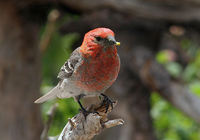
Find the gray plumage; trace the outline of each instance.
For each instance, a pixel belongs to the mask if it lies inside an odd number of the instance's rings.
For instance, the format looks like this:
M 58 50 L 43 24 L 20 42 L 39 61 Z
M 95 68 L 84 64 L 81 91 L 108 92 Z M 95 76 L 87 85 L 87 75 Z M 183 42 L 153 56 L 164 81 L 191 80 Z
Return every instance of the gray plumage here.
M 80 49 L 80 47 L 79 47 L 75 50 L 74 50 L 70 57 L 64 64 L 61 68 L 59 73 L 57 77 L 60 79 L 61 79 L 57 86 L 55 87 L 50 91 L 46 94 L 35 101 L 35 103 L 41 103 L 46 101 L 57 97 L 58 96 L 60 98 L 65 98 L 74 97 L 82 93 L 79 93 L 83 91 L 81 91 L 75 87 L 75 83 L 70 81 L 74 81 L 75 80 L 73 74 L 77 69 L 80 65 L 82 61 L 83 60 L 81 55 L 79 51 Z M 77 94 L 74 94 L 75 93 Z

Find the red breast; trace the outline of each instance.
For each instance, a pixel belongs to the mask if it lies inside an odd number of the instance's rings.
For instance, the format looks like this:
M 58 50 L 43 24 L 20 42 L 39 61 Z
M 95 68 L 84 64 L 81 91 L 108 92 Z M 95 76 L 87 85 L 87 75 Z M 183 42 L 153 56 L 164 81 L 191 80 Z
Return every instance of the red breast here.
M 105 50 L 102 49 L 96 57 L 93 57 L 85 58 L 80 67 L 78 68 L 76 76 L 77 76 L 76 86 L 80 88 L 89 92 L 102 91 L 100 90 L 106 89 L 113 84 L 116 79 L 117 78 L 120 66 L 120 62 L 115 45 L 112 49 L 112 47 L 108 48 Z

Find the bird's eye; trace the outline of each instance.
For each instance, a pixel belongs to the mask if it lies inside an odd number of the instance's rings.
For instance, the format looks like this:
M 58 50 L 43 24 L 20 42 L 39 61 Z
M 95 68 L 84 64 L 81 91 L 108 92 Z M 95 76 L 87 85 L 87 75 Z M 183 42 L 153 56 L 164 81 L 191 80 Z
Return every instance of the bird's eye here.
M 97 42 L 98 41 L 101 41 L 103 39 L 100 37 L 96 37 Z

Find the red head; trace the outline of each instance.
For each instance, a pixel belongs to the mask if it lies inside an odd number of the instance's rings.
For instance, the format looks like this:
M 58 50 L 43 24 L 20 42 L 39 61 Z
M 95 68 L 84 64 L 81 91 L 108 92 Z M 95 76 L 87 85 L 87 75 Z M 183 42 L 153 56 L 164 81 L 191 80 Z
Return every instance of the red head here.
M 111 48 L 115 49 L 115 45 L 120 45 L 120 43 L 115 40 L 114 36 L 114 32 L 111 30 L 107 28 L 97 28 L 93 30 L 92 30 L 85 34 L 83 42 L 81 46 L 81 52 L 86 55 L 94 55 L 98 53 L 104 48 L 104 49 Z

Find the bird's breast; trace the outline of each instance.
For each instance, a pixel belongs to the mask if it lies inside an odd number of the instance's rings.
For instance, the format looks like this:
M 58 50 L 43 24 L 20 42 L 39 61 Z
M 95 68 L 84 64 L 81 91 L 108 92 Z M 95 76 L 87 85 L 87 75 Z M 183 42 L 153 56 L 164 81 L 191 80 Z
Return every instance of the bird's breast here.
M 85 59 L 82 63 L 80 67 L 78 69 L 76 73 L 77 80 L 76 85 L 78 87 L 89 92 L 96 92 L 105 90 L 114 83 L 118 75 L 120 66 L 120 61 L 118 56 L 117 53 L 105 54 L 101 53 L 98 57 Z

